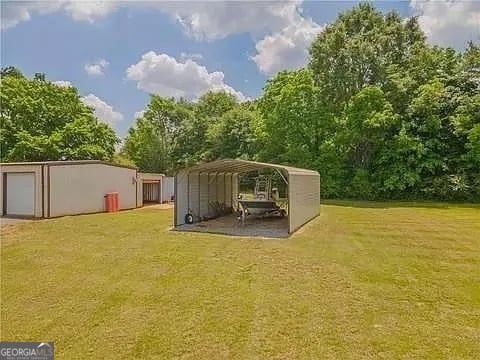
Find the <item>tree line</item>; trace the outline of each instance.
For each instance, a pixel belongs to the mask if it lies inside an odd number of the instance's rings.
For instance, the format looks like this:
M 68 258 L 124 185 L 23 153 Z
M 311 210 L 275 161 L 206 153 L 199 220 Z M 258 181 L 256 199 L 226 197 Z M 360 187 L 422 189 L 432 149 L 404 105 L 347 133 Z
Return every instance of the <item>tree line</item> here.
M 223 92 L 210 92 L 193 101 L 151 95 L 150 101 L 142 116 L 137 119 L 129 131 L 117 160 L 132 162 L 143 171 L 172 173 L 179 168 L 199 162 L 223 158 L 239 158 L 284 164 L 319 170 L 322 181 L 322 196 L 330 198 L 480 200 L 480 48 L 471 42 L 463 52 L 429 45 L 415 17 L 404 20 L 396 12 L 382 13 L 369 3 L 362 3 L 343 13 L 320 33 L 311 45 L 309 64 L 300 70 L 281 72 L 267 82 L 260 98 L 240 103 L 233 95 Z M 74 88 L 60 89 L 38 79 L 29 80 L 15 75 L 2 75 L 2 103 L 8 103 L 6 112 L 2 109 L 2 160 L 38 159 L 46 155 L 71 158 L 86 157 L 113 159 L 116 139 L 107 126 L 96 121 L 88 107 L 78 104 L 78 94 Z M 63 103 L 71 102 L 67 113 L 64 107 L 38 105 L 38 97 L 49 96 L 49 91 L 62 91 Z M 32 119 L 34 106 L 40 108 L 45 129 Z M 7 90 L 7 84 L 14 81 L 27 83 Z M 80 147 L 67 145 L 66 138 L 76 140 Z

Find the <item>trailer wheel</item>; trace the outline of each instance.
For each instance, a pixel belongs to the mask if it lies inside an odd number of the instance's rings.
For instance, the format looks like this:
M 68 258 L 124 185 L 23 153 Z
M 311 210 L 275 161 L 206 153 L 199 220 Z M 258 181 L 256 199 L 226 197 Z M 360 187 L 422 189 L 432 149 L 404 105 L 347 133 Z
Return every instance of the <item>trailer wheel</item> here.
M 185 215 L 185 223 L 188 224 L 193 224 L 193 215 L 189 213 Z

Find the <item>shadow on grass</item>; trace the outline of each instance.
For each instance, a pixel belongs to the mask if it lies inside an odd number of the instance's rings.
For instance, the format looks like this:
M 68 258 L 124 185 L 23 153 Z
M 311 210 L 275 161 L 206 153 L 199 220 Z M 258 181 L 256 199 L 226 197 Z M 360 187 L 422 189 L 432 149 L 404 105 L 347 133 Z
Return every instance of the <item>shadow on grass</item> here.
M 443 202 L 421 201 L 369 201 L 347 200 L 326 199 L 321 201 L 321 204 L 326 205 L 342 206 L 346 207 L 369 208 L 404 208 L 408 207 L 415 208 L 435 208 L 439 209 L 458 208 L 465 208 L 480 209 L 480 203 L 456 202 Z

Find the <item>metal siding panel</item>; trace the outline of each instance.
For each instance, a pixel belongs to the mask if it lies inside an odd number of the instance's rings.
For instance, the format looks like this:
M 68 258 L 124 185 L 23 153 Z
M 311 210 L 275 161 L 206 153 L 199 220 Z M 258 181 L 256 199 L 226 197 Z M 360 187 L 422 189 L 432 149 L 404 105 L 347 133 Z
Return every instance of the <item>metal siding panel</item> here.
M 289 174 L 289 232 L 292 233 L 304 224 L 318 215 L 320 207 L 320 177 L 317 175 L 293 174 Z
M 216 179 L 217 177 L 215 173 L 213 174 L 210 173 L 209 176 L 208 198 L 209 202 L 212 202 L 217 201 L 217 183 Z
M 225 202 L 228 207 L 231 207 L 232 205 L 232 187 L 231 174 L 227 174 L 227 175 L 225 178 Z
M 112 166 L 100 163 L 96 164 L 60 165 L 50 166 L 50 179 L 51 183 L 50 190 L 50 199 L 51 205 L 50 216 L 58 216 L 88 213 L 101 212 L 105 210 L 105 202 L 104 197 L 106 193 L 113 192 L 119 192 L 119 206 L 121 210 L 135 208 L 137 200 L 136 170 L 123 167 Z
M 176 218 L 176 225 L 180 225 L 185 224 L 185 216 L 188 212 L 187 201 L 187 176 L 186 172 L 178 172 L 175 178 L 176 180 L 175 206 Z
M 233 203 L 232 206 L 234 211 L 238 210 L 238 197 L 239 193 L 238 188 L 238 174 L 233 174 L 232 179 L 232 192 L 231 190 L 232 195 L 232 199 Z
M 217 175 L 217 201 L 220 203 L 224 203 L 225 192 L 224 183 L 224 174 L 222 173 Z
M 143 182 L 139 178 L 137 174 L 137 182 L 136 187 L 137 185 L 136 193 L 137 191 L 136 202 L 136 206 L 138 207 L 142 207 L 143 205 Z
M 146 202 L 160 202 L 160 182 L 155 183 L 151 183 L 143 182 L 143 201 Z
M 209 202 L 208 195 L 208 174 L 204 173 L 203 172 L 200 176 L 200 216 L 207 216 L 209 211 L 209 205 L 208 207 Z

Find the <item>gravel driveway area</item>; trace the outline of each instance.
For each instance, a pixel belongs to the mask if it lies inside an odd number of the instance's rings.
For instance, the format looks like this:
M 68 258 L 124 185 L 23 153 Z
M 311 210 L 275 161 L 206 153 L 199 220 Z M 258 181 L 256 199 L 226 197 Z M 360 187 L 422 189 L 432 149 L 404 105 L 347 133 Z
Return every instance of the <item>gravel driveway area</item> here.
M 16 218 L 0 217 L 0 227 L 10 226 L 18 224 L 24 222 L 32 221 L 32 220 Z

